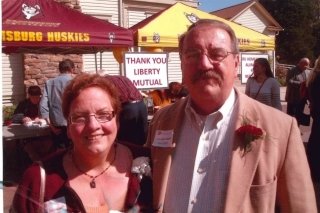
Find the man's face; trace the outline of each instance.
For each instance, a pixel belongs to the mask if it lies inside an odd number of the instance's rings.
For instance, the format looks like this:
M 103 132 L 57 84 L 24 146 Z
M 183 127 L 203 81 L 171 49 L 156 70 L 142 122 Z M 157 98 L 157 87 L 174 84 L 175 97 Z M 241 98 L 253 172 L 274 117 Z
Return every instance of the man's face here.
M 41 97 L 40 95 L 32 96 L 34 95 L 29 95 L 29 100 L 30 98 L 31 103 L 36 105 L 39 104 Z
M 309 62 L 305 60 L 301 60 L 303 61 L 300 61 L 299 66 L 298 64 L 299 68 L 303 71 L 306 70 L 309 66 Z
M 199 105 L 213 102 L 216 102 L 216 107 L 223 104 L 233 87 L 235 77 L 237 76 L 237 71 L 239 63 L 239 58 L 238 54 L 232 54 L 233 50 L 231 47 L 231 40 L 227 32 L 224 30 L 210 26 L 201 25 L 192 29 L 186 36 L 184 41 L 184 45 L 182 50 L 181 65 L 183 76 L 183 81 L 186 85 L 189 91 L 190 96 L 195 103 Z

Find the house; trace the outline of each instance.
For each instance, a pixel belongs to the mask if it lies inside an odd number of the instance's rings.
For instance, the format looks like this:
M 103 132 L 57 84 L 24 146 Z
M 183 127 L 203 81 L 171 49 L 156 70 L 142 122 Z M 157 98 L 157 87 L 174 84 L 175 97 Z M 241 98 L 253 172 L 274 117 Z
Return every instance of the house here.
M 209 13 L 231 21 L 254 30 L 256 31 L 275 38 L 278 33 L 284 29 L 280 25 L 262 5 L 258 1 L 254 0 L 251 0 L 246 2 L 235 5 L 222 9 L 215 11 Z

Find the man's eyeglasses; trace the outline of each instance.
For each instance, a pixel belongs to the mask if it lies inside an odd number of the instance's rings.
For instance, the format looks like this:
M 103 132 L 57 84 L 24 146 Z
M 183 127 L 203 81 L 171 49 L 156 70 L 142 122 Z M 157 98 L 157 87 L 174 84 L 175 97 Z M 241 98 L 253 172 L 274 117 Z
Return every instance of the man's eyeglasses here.
M 82 115 L 71 115 L 69 119 L 71 124 L 86 124 L 89 120 L 91 116 L 94 116 L 96 120 L 100 123 L 103 123 L 111 121 L 114 117 L 115 115 L 114 111 L 106 111 L 96 114 Z
M 204 54 L 205 54 L 210 62 L 211 63 L 219 63 L 225 59 L 229 54 L 237 54 L 234 52 L 228 52 L 226 49 L 222 48 L 217 48 L 213 49 L 209 49 L 206 51 L 199 49 L 192 49 L 185 51 L 182 55 L 188 63 L 197 63 L 200 59 L 203 53 Z

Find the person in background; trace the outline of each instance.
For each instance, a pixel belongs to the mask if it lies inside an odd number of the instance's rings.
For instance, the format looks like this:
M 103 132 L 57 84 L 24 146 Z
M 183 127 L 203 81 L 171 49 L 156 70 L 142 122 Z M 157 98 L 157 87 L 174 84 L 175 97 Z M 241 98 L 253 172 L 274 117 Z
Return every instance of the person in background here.
M 286 78 L 287 89 L 286 90 L 285 99 L 287 103 L 287 114 L 291 115 L 297 119 L 298 125 L 300 125 L 300 119 L 302 116 L 306 102 L 306 99 L 303 99 L 300 95 L 300 87 L 301 85 L 306 83 L 306 79 L 307 80 L 310 73 L 310 70 L 306 69 L 309 67 L 310 62 L 308 58 L 303 58 L 299 61 L 298 65 L 289 70 L 288 71 Z
M 27 90 L 28 98 L 18 104 L 18 105 L 14 112 L 12 119 L 14 123 L 21 123 L 28 126 L 28 122 L 36 122 L 42 125 L 43 120 L 39 118 L 39 103 L 42 95 L 40 86 L 33 85 L 35 86 L 30 86 Z M 19 165 L 20 168 L 24 169 L 28 166 L 33 162 L 44 158 L 53 151 L 52 141 L 50 136 L 41 136 L 43 137 L 38 137 L 23 139 L 19 144 L 24 152 L 20 152 L 20 158 L 26 157 Z M 23 155 L 25 151 L 26 155 Z M 17 147 L 14 148 L 17 149 Z
M 138 89 L 134 86 L 130 79 L 124 76 L 106 75 L 105 77 L 111 80 L 119 91 L 120 98 L 121 104 L 122 109 L 119 116 L 119 128 L 117 136 L 118 140 L 126 141 L 138 145 L 143 145 L 146 141 L 147 134 L 148 128 L 148 112 L 142 96 Z
M 153 105 L 156 112 L 159 109 L 171 104 L 170 91 L 169 89 L 156 89 L 151 91 L 147 94 L 152 98 L 153 102 Z
M 269 63 L 267 59 L 263 58 L 258 58 L 254 61 L 253 68 L 253 73 L 246 83 L 245 94 L 254 99 L 260 102 L 280 110 L 282 110 L 280 99 L 280 87 L 278 81 L 274 77 Z
M 182 98 L 186 97 L 188 94 L 188 93 L 186 89 L 181 83 L 177 82 L 170 82 L 169 85 L 170 94 L 171 102 L 173 103 Z
M 27 122 L 39 119 L 39 104 L 41 97 L 42 93 L 41 92 L 41 88 L 38 86 L 30 86 L 27 91 L 28 95 L 28 98 L 19 103 L 13 114 L 12 119 L 14 123 L 27 123 Z
M 153 205 L 155 212 L 168 212 L 172 213 L 189 212 L 311 212 L 317 212 L 316 208 L 315 195 L 312 183 L 308 163 L 298 127 L 295 119 L 280 111 L 257 101 L 240 92 L 234 85 L 240 63 L 237 39 L 234 32 L 226 23 L 217 20 L 201 19 L 189 27 L 186 33 L 181 36 L 179 42 L 179 49 L 183 80 L 189 92 L 189 96 L 167 107 L 160 109 L 154 116 L 150 123 L 146 147 L 151 147 L 153 171 L 152 175 L 153 181 L 154 198 Z
M 44 190 L 43 202 L 39 202 L 41 193 L 40 189 L 41 177 L 39 164 L 34 164 L 26 170 L 14 196 L 12 208 L 13 212 L 25 213 L 36 212 L 125 212 L 134 207 L 142 208 L 142 202 L 139 198 L 141 194 L 138 176 L 131 172 L 133 160 L 130 150 L 125 146 L 115 142 L 118 128 L 118 122 L 121 106 L 117 90 L 112 82 L 106 78 L 98 75 L 78 74 L 65 89 L 62 101 L 63 114 L 68 122 L 68 133 L 73 143 L 73 147 L 61 150 L 42 162 L 42 167 L 46 176 Z
M 319 93 L 320 89 L 320 55 L 315 63 L 315 65 L 309 78 L 307 84 L 308 91 L 309 95 L 310 107 L 310 113 L 313 120 L 311 129 L 311 133 L 307 145 L 307 154 L 311 171 L 312 176 L 314 181 L 318 186 L 318 191 L 320 188 L 320 97 Z
M 64 89 L 72 78 L 72 74 L 73 74 L 75 70 L 75 66 L 73 61 L 69 59 L 64 59 L 59 64 L 59 69 L 60 75 L 55 78 L 48 80 L 45 84 L 43 95 L 40 102 L 40 114 L 42 118 L 46 120 L 50 127 L 51 128 L 54 144 L 57 148 L 65 148 L 71 145 L 67 134 L 67 121 L 64 117 L 62 111 L 62 103 L 61 99 Z

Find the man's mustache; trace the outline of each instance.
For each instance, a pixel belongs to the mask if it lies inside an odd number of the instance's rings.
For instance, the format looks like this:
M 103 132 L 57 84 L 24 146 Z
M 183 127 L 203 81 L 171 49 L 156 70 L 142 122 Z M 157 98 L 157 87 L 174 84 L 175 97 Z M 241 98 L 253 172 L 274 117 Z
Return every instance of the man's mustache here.
M 209 71 L 200 71 L 195 73 L 192 78 L 192 83 L 194 83 L 198 81 L 199 80 L 212 79 L 212 78 L 216 80 L 219 83 L 223 82 L 221 81 L 223 80 L 221 75 L 216 72 L 212 70 L 207 70 Z

